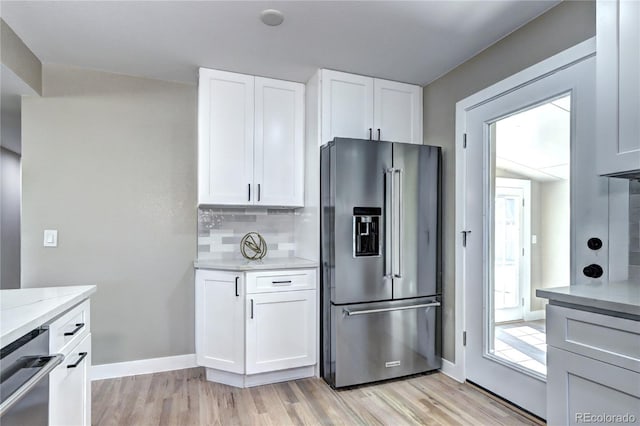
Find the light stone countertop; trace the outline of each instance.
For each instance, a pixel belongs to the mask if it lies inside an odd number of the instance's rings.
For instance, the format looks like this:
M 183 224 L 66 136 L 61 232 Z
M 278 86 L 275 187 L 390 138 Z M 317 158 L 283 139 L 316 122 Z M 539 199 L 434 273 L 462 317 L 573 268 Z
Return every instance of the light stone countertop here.
M 640 317 L 640 282 L 622 281 L 624 282 L 614 282 L 606 284 L 584 284 L 565 287 L 537 289 L 535 294 L 539 297 L 549 299 L 552 305 L 554 301 L 591 308 Z
M 77 286 L 34 288 L 0 290 L 0 347 L 4 347 L 32 330 L 45 324 L 87 298 L 97 290 L 95 284 L 85 286 Z
M 295 269 L 314 268 L 318 267 L 318 262 L 296 257 L 290 258 L 269 258 L 258 261 L 250 261 L 243 259 L 209 259 L 195 260 L 194 267 L 198 269 L 213 269 L 233 271 L 249 271 L 283 269 Z

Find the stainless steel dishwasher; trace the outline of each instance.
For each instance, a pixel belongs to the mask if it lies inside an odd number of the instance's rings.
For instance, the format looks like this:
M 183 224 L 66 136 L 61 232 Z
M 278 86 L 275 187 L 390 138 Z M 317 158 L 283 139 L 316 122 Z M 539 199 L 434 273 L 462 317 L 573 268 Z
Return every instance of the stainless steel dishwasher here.
M 62 355 L 49 355 L 49 331 L 44 328 L 37 328 L 0 350 L 0 422 L 2 426 L 25 425 L 35 426 L 42 425 L 48 425 L 49 395 L 49 373 L 64 360 Z

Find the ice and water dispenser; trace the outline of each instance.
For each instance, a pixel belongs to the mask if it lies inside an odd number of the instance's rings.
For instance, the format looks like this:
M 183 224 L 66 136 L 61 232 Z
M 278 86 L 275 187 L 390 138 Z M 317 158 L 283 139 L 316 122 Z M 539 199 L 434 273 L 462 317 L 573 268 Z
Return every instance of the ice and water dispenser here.
M 353 212 L 353 257 L 369 257 L 381 255 L 381 238 L 382 234 L 381 223 L 381 208 L 363 207 L 354 207 Z

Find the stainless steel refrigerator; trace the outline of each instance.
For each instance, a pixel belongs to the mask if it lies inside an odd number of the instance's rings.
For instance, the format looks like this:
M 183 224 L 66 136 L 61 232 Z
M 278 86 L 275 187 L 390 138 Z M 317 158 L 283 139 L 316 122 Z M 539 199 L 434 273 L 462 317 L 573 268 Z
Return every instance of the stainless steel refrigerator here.
M 441 368 L 441 254 L 440 181 L 441 155 L 439 147 L 365 140 L 336 138 L 321 148 L 321 234 L 322 332 L 321 375 L 331 386 L 338 388 L 425 372 Z

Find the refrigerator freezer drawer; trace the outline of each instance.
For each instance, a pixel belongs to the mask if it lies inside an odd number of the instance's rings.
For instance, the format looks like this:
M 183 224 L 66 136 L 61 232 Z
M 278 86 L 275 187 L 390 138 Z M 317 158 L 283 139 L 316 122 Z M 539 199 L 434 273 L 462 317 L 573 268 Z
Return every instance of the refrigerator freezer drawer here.
M 330 365 L 325 364 L 324 379 L 336 388 L 389 379 L 430 371 L 441 367 L 441 358 L 439 324 L 441 317 L 439 303 L 436 298 L 421 298 L 421 299 L 354 305 L 331 305 L 331 326 L 333 330 L 331 342 L 331 360 Z

